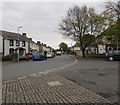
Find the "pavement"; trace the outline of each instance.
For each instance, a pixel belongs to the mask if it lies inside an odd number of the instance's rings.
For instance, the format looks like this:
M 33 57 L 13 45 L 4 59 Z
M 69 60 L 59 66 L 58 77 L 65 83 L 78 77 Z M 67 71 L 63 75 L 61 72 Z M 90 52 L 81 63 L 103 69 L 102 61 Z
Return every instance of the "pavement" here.
M 16 61 L 17 62 L 9 61 L 2 61 L 2 65 L 4 66 L 4 65 L 17 64 L 29 62 L 32 62 L 31 58 L 29 61 L 23 60 L 22 60 L 18 62 Z
M 39 75 L 29 76 L 25 78 L 17 79 L 9 81 L 3 82 L 2 87 L 2 103 L 5 104 L 9 103 L 10 104 L 17 104 L 21 103 L 33 104 L 38 103 L 41 105 L 45 104 L 46 105 L 60 105 L 58 104 L 65 105 L 81 105 L 80 103 L 84 104 L 85 105 L 102 105 L 106 104 L 110 105 L 110 101 L 95 93 L 73 82 L 61 76 L 53 74 L 43 74 Z
M 34 61 L 25 62 L 27 61 L 23 62 L 18 63 L 18 62 L 10 64 L 3 64 L 2 71 L 2 77 L 3 83 L 5 83 L 4 81 L 8 81 L 9 85 L 13 85 L 14 81 L 13 83 L 12 80 L 20 80 L 19 82 L 23 79 L 33 76 L 46 74 L 48 73 L 52 75 L 58 75 L 62 77 L 66 78 L 70 81 L 72 81 L 80 86 L 82 86 L 88 90 L 90 90 L 107 99 L 114 105 L 117 105 L 118 99 L 119 94 L 118 87 L 118 62 L 116 61 L 109 61 L 101 59 L 102 60 L 94 59 L 85 59 L 81 58 L 76 60 L 75 57 L 66 55 L 61 55 L 63 56 L 58 56 L 54 58 L 46 60 L 47 61 L 38 61 L 32 62 Z M 13 86 L 16 87 L 16 86 L 17 85 Z M 57 83 L 59 82 L 54 82 Z

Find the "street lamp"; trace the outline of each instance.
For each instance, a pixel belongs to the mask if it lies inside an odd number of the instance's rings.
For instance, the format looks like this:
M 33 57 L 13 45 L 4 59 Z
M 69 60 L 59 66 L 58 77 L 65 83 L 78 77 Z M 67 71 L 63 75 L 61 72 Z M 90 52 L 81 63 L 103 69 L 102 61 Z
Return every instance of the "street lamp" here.
M 23 27 L 21 26 L 19 27 L 18 28 L 18 63 L 19 61 L 19 44 L 20 46 L 19 37 L 19 29 Z

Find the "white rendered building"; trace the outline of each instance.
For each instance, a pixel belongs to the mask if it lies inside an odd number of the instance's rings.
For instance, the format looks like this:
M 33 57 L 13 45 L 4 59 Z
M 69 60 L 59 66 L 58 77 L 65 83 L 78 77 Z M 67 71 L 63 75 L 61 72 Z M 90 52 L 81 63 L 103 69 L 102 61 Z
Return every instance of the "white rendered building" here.
M 29 50 L 28 45 L 29 42 L 28 37 L 27 39 L 25 32 L 23 35 L 16 33 L 5 31 L 0 30 L 0 51 L 3 55 L 4 56 L 17 52 L 15 53 L 18 53 L 18 48 L 19 50 L 19 52 L 21 56 L 25 55 L 26 52 L 27 54 Z

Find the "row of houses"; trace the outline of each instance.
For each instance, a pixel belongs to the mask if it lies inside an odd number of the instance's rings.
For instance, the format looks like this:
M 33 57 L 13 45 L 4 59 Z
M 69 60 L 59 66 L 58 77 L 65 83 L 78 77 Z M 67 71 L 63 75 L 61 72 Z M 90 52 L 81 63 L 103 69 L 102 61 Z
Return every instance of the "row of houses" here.
M 87 47 L 85 51 L 86 55 L 90 55 L 92 54 L 96 55 L 94 54 L 101 55 L 105 55 L 108 51 L 112 50 L 116 50 L 118 48 L 113 45 L 110 44 L 100 45 L 95 44 L 97 45 L 92 45 L 89 47 Z M 74 53 L 75 51 L 77 55 L 82 56 L 82 52 L 80 47 L 75 45 L 71 47 L 70 46 L 70 50 L 74 51 Z
M 5 56 L 9 55 L 13 53 L 18 53 L 19 50 L 20 56 L 23 56 L 27 53 L 34 53 L 39 51 L 42 52 L 46 52 L 44 51 L 48 52 L 52 52 L 54 49 L 52 47 L 48 46 L 47 45 L 40 42 L 40 41 L 35 42 L 31 39 L 33 38 L 28 38 L 26 33 L 24 33 L 20 34 L 6 31 L 0 30 L 0 55 L 1 53 L 4 57 Z

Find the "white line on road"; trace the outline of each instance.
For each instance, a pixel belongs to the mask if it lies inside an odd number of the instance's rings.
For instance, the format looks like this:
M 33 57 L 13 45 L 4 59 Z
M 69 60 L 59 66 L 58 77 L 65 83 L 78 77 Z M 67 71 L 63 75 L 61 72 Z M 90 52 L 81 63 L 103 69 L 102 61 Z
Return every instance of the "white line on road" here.
M 67 64 L 63 66 L 55 68 L 50 70 L 46 70 L 45 73 L 53 72 L 58 70 L 62 70 L 66 68 L 67 67 L 73 66 L 73 65 L 77 63 L 77 58 L 73 63 Z
M 30 74 L 32 75 L 28 75 L 31 76 L 35 76 L 37 74 Z
M 24 76 L 24 77 L 17 78 L 19 79 L 23 79 L 27 77 L 28 76 Z
M 32 76 L 33 77 L 37 75 L 38 76 L 42 75 L 40 74 L 45 74 L 56 71 L 66 69 L 64 68 L 72 66 L 77 63 L 77 59 L 72 63 L 70 63 L 63 66 L 51 69 L 45 70 L 44 72 L 40 72 L 35 74 L 33 74 L 26 76 L 18 78 L 17 77 L 18 80 L 28 78 L 26 77 Z M 9 80 L 11 81 L 5 81 L 1 83 L 5 83 L 10 82 L 15 80 Z

